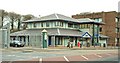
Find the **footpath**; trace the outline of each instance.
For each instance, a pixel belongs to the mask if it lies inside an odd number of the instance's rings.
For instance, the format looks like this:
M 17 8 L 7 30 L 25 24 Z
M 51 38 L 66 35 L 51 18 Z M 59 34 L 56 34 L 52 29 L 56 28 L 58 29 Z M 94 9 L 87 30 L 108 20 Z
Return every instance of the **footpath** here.
M 120 48 L 116 47 L 110 47 L 112 46 L 106 47 L 98 47 L 100 46 L 92 47 L 94 46 L 88 47 L 83 47 L 81 48 L 77 47 L 69 48 L 65 47 L 61 46 L 63 47 L 59 46 L 57 47 L 53 47 L 43 48 L 29 47 L 12 47 L 1 49 L 0 50 L 1 51 L 19 51 L 28 52 L 39 51 L 43 52 L 52 51 L 57 51 L 61 50 L 59 51 L 66 50 L 114 50 L 112 49 L 117 50 Z

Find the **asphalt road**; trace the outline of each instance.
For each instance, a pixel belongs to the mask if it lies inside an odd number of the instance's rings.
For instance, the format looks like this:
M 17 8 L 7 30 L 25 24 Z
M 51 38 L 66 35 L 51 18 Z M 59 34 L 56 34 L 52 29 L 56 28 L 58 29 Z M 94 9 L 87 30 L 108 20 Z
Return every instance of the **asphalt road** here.
M 27 62 L 30 63 L 30 62 L 35 63 L 33 62 L 37 63 L 35 62 L 42 63 L 40 62 L 45 63 L 50 63 L 50 62 L 54 63 L 52 62 L 57 63 L 55 62 L 59 63 L 57 62 L 63 63 L 70 62 L 68 63 L 75 62 L 77 63 L 85 61 L 87 62 L 96 61 L 94 62 L 101 61 L 118 61 L 118 50 L 73 50 L 67 49 L 69 50 L 54 50 L 38 51 L 33 51 L 29 52 L 19 51 L 2 51 L 2 61 L 11 61 L 11 63 L 16 63 L 15 61 L 17 61 L 17 63 L 21 63 L 20 61 L 22 61 L 22 63 Z
M 107 54 L 104 53 L 100 54 L 93 54 L 81 55 L 69 56 L 65 56 L 61 57 L 63 56 L 59 57 L 55 57 L 43 58 L 36 58 L 28 60 L 20 61 L 9 61 L 8 63 L 118 63 L 118 57 L 116 53 L 109 53 Z M 1 62 L 3 63 L 7 63 L 8 62 Z

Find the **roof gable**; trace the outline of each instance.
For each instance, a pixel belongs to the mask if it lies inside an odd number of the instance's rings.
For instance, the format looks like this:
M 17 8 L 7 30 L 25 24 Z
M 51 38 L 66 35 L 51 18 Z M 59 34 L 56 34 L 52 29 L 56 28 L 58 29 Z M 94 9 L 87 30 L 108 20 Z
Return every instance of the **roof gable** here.
M 81 36 L 84 38 L 91 38 L 91 35 L 87 32 L 86 32 Z

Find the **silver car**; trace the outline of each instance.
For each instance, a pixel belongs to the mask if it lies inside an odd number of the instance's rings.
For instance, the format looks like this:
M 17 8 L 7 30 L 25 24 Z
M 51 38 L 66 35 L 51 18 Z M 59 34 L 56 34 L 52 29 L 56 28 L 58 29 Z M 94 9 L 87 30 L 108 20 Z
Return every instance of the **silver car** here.
M 13 47 L 24 47 L 24 44 L 21 42 L 17 40 L 13 40 L 12 42 L 11 40 L 10 46 Z

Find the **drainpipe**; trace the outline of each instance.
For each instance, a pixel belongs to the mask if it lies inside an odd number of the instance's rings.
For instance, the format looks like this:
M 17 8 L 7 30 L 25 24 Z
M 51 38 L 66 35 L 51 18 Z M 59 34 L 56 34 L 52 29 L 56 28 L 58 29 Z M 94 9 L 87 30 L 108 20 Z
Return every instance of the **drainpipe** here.
M 99 25 L 97 25 L 97 43 L 99 43 Z
M 94 37 L 95 39 L 94 34 L 94 30 L 95 32 L 94 27 L 94 23 L 93 26 L 93 33 L 92 40 L 92 44 L 95 48 L 95 46 Z

